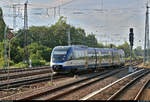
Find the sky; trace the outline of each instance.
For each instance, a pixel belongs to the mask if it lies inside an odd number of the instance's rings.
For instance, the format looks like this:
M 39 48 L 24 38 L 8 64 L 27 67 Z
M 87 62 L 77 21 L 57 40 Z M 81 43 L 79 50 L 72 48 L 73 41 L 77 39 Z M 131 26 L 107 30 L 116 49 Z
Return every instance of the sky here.
M 147 0 L 28 0 L 28 22 L 29 26 L 50 26 L 56 23 L 60 16 L 64 16 L 67 17 L 67 23 L 71 24 L 72 26 L 84 28 L 87 34 L 94 33 L 99 42 L 106 44 L 113 43 L 111 44 L 119 45 L 124 43 L 124 41 L 130 42 L 129 41 L 129 28 L 133 28 L 134 30 L 134 48 L 138 46 L 144 47 L 145 19 L 146 8 L 146 4 Z M 23 12 L 24 6 L 23 4 L 27 1 L 25 0 L 0 0 L 0 7 L 2 7 L 4 15 L 4 19 L 6 23 L 9 27 L 13 28 L 13 10 L 12 6 L 13 4 L 17 4 L 16 9 L 16 25 L 15 29 L 22 29 L 24 25 L 23 22 Z

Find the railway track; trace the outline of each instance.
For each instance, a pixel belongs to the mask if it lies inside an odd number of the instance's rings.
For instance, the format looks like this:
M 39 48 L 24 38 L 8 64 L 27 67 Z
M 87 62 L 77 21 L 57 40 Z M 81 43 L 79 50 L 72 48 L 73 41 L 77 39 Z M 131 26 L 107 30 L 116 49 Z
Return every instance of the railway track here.
M 36 70 L 47 69 L 51 68 L 49 66 L 45 66 L 43 67 L 39 67 L 25 68 L 18 68 L 4 69 L 0 69 L 0 75 L 3 74 L 7 74 L 8 72 L 11 73 L 18 72 L 29 71 Z
M 148 85 L 150 85 L 150 79 L 145 82 L 145 83 L 140 89 L 134 99 L 135 100 L 150 100 L 149 92 L 149 88 Z
M 140 91 L 140 87 L 142 87 L 146 81 L 146 76 L 150 71 L 148 70 L 147 72 L 143 73 L 135 78 L 129 81 L 129 82 L 122 86 L 123 87 L 119 89 L 121 90 L 119 90 L 106 100 L 137 100 L 140 95 L 139 93 Z M 145 78 L 145 82 L 144 80 Z
M 79 90 L 81 88 L 96 82 L 104 79 L 111 76 L 111 75 L 115 75 L 114 74 L 119 72 L 119 70 L 122 71 L 120 70 L 125 70 L 123 69 L 117 69 L 117 70 L 107 73 L 103 73 L 101 77 L 101 75 L 96 77 L 96 76 L 91 77 L 91 79 L 87 78 L 85 79 L 87 80 L 83 79 L 85 81 L 81 81 L 82 79 L 79 81 L 79 80 L 74 82 L 70 82 L 70 84 L 60 86 L 52 88 L 53 89 L 49 88 L 51 89 L 47 88 L 45 88 L 47 90 L 44 90 L 44 87 L 43 89 L 36 90 L 35 92 L 31 94 L 21 95 L 22 97 L 19 96 L 19 97 L 14 100 L 18 99 L 17 100 L 23 99 L 27 99 L 31 100 L 29 99 L 44 100 L 49 100 L 57 98 L 61 96 L 61 95 L 65 95 L 74 91 L 77 89 Z M 66 90 L 67 88 L 67 92 Z M 15 97 L 14 95 L 13 97 Z
M 13 88 L 18 87 L 24 85 L 34 84 L 35 83 L 42 82 L 46 81 L 51 80 L 52 74 L 53 73 L 49 73 L 45 74 L 46 73 L 32 76 L 25 77 L 14 79 L 7 80 L 5 81 L 1 81 L 0 87 L 0 91 L 2 91 L 8 88 Z M 67 76 L 57 75 L 54 74 L 53 77 L 53 79 L 63 78 Z
M 27 71 L 19 72 L 8 73 L 2 74 L 0 76 L 0 81 L 11 79 L 16 79 L 17 78 L 31 76 L 41 74 L 42 74 L 46 73 L 44 74 L 49 73 L 52 71 L 50 69 L 44 68 L 45 69 L 40 69 Z
M 17 78 L 31 76 L 41 74 L 42 74 L 46 73 L 44 74 L 52 72 L 49 67 L 39 67 L 37 68 L 25 68 L 21 69 L 17 68 L 16 70 L 14 69 L 10 70 L 10 73 L 7 69 L 7 72 L 6 70 L 0 71 L 1 75 L 0 73 L 0 81 L 11 79 L 16 79 Z M 136 64 L 137 63 L 133 64 L 136 65 Z M 114 68 L 109 68 L 112 69 Z M 1 73 L 2 72 L 4 73 Z
M 14 100 L 21 100 L 28 99 L 26 100 L 33 99 L 43 99 L 47 98 L 46 96 L 50 94 L 51 94 L 51 96 L 57 97 L 53 95 L 56 95 L 55 92 L 57 93 L 61 93 L 60 90 L 64 90 L 69 87 L 73 90 L 69 92 L 68 90 L 67 93 L 69 93 L 76 89 L 78 89 L 82 87 L 82 84 L 86 86 L 88 82 L 88 84 L 89 84 L 93 82 L 94 81 L 96 82 L 112 75 L 121 71 L 122 70 L 124 69 L 118 69 L 114 71 L 109 72 L 111 71 L 100 72 L 102 73 L 97 73 L 93 75 L 93 74 L 89 77 L 85 77 L 71 81 L 67 83 L 62 84 L 55 87 L 44 87 L 39 90 L 35 90 L 35 92 L 34 93 L 28 92 L 30 93 L 24 93 L 24 95 L 21 95 L 21 98 L 19 94 L 19 96 L 14 96 L 5 98 L 4 101 L 5 99 L 7 100 L 8 98 L 8 100 L 15 97 L 16 99 Z M 3 99 L 0 99 L 0 100 L 4 100 Z M 100 76 L 104 75 L 103 76 L 103 77 Z M 81 83 L 80 84 L 80 85 L 77 84 Z
M 3 76 L 0 77 L 1 81 L 0 82 L 0 90 L 2 91 L 6 89 L 7 88 L 13 88 L 18 87 L 22 85 L 27 85 L 36 83 L 50 80 L 52 76 L 52 74 L 48 72 L 50 72 L 50 70 L 45 69 L 43 70 L 42 68 L 42 71 L 38 69 L 38 71 L 35 70 L 31 72 L 24 72 L 14 73 L 10 74 L 10 76 L 5 75 L 5 77 Z M 62 78 L 66 76 L 60 75 L 55 75 L 55 73 L 53 79 L 61 78 L 62 76 Z M 81 73 L 84 74 L 82 73 L 86 74 L 86 72 Z M 80 72 L 79 74 L 81 74 Z M 19 74 L 20 73 L 22 74 Z
M 52 75 L 46 75 L 48 76 L 44 75 L 46 76 L 42 76 L 34 78 L 21 79 L 16 81 L 12 82 L 9 81 L 8 83 L 0 84 L 0 89 L 2 90 L 7 88 L 11 88 L 20 86 L 25 85 L 31 84 L 39 82 L 46 81 L 50 80 L 51 76 Z M 55 78 L 54 76 L 54 79 L 61 78 L 62 76 L 58 77 Z M 8 86 L 9 83 L 9 87 Z M 136 64 L 137 64 L 137 63 L 136 62 Z
M 124 77 L 120 79 L 119 79 L 112 83 L 106 86 L 105 87 L 93 92 L 82 98 L 79 100 L 113 100 L 117 99 L 115 100 L 121 99 L 117 97 L 122 96 L 124 95 L 122 95 L 124 90 L 127 90 L 128 87 L 132 85 L 137 81 L 139 81 L 139 79 L 143 77 L 149 73 L 150 71 L 150 70 L 146 70 L 142 69 L 143 71 L 140 73 L 135 76 L 137 77 L 131 77 L 135 72 Z M 134 100 L 134 99 L 135 98 L 131 99 Z M 127 100 L 129 100 L 128 98 Z
M 7 74 L 9 71 L 9 73 L 20 72 L 29 71 L 36 70 L 47 69 L 51 68 L 49 66 L 45 66 L 43 67 L 39 67 L 25 68 L 18 68 L 4 69 L 0 69 L 0 75 L 5 74 Z M 141 60 L 137 60 L 139 61 L 134 60 L 136 61 L 133 61 L 133 64 L 138 63 L 136 62 L 140 63 L 143 61 Z M 129 63 L 129 61 L 125 62 L 128 63 Z M 128 66 L 128 65 L 127 64 L 127 66 Z
M 78 83 L 77 85 L 74 84 L 73 86 L 69 87 L 68 87 L 64 89 L 61 88 L 61 91 L 59 88 L 59 90 L 55 92 L 53 91 L 45 95 L 40 96 L 36 97 L 31 98 L 34 100 L 55 100 L 59 99 L 60 100 L 64 98 L 62 97 L 69 95 L 67 94 L 71 94 L 75 91 L 80 90 L 78 89 L 83 90 L 81 89 L 87 86 L 89 86 L 95 83 L 105 79 L 106 78 L 112 76 L 117 73 L 119 72 L 111 72 L 107 74 L 104 75 L 104 76 L 97 78 L 99 77 L 92 78 L 92 80 L 88 80 L 87 82 Z M 139 72 L 138 70 L 136 73 Z

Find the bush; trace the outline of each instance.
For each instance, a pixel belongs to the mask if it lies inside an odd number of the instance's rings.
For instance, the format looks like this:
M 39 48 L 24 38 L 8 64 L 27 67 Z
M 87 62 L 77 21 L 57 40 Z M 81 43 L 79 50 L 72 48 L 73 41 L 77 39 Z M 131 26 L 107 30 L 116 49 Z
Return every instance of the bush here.
M 42 66 L 46 64 L 46 61 L 41 58 L 41 56 L 40 56 L 38 51 L 37 50 L 37 54 L 32 54 L 31 53 L 30 58 L 32 62 L 32 65 L 33 67 L 38 66 Z
M 42 66 L 46 64 L 46 61 L 45 60 L 33 59 L 32 61 L 32 65 L 33 67 L 38 66 Z
M 130 57 L 128 57 L 124 59 L 127 61 L 130 61 Z
M 13 67 L 21 68 L 25 68 L 28 67 L 28 64 L 23 64 L 25 63 L 21 62 L 17 64 Z
M 3 68 L 4 64 L 4 58 L 0 58 L 0 68 Z M 8 60 L 9 62 L 10 67 L 11 66 L 15 64 L 14 63 L 12 60 Z
M 4 65 L 4 59 L 2 58 L 0 58 L 0 67 L 1 69 Z
M 11 60 L 9 60 L 9 62 L 10 66 L 14 65 L 14 62 Z
M 46 65 L 46 61 L 44 60 L 40 60 L 41 66 Z
M 46 66 L 50 66 L 50 62 L 46 62 L 45 66 L 46 64 Z

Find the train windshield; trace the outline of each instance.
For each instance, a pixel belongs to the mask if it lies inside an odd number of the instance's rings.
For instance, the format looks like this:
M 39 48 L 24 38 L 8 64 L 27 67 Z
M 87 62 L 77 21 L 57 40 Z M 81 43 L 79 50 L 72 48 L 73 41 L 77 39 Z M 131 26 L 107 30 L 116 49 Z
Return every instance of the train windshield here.
M 61 62 L 65 61 L 68 49 L 69 48 L 64 48 L 62 49 L 55 49 L 53 53 L 53 60 L 52 58 L 53 62 Z
M 56 48 L 53 53 L 53 55 L 66 55 L 69 48 Z
M 67 51 L 65 50 L 55 50 L 53 54 L 56 55 L 66 55 L 67 53 Z

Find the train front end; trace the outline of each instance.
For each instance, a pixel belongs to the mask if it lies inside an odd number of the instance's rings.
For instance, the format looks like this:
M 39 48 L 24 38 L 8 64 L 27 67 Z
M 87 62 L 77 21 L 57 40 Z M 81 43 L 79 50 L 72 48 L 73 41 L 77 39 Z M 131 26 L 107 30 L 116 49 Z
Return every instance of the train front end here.
M 66 69 L 66 65 L 68 57 L 69 57 L 69 53 L 71 48 L 67 46 L 58 46 L 54 48 L 51 54 L 51 68 L 52 68 L 54 72 L 64 73 L 68 72 L 68 69 Z

